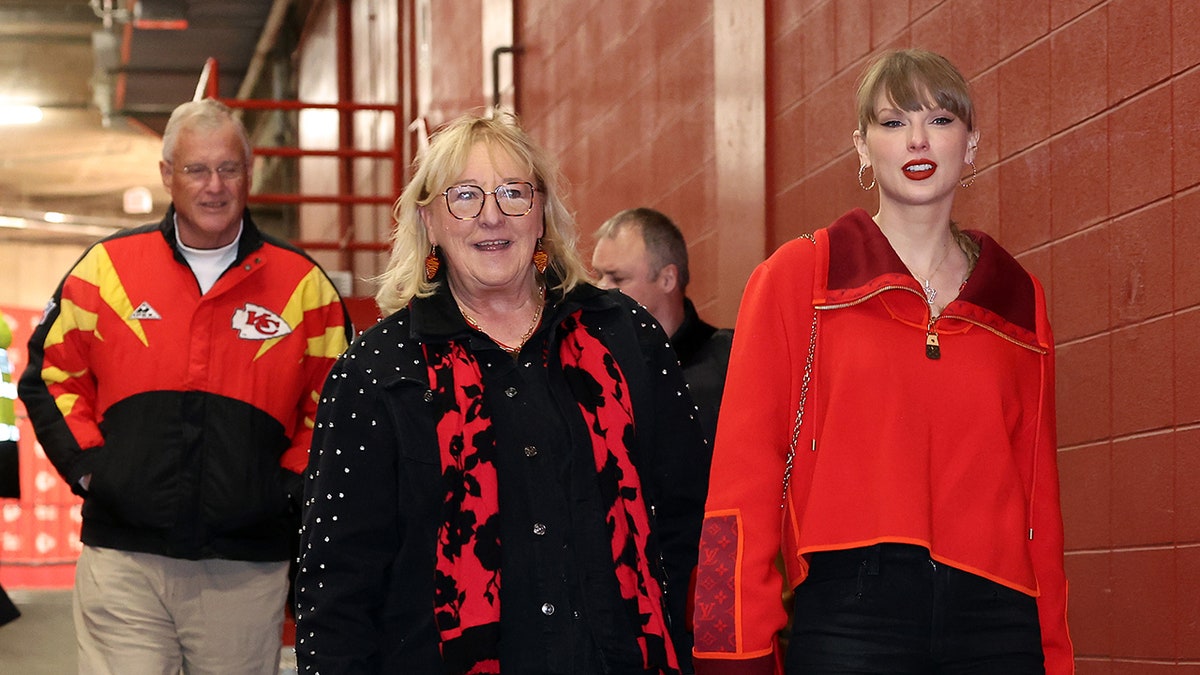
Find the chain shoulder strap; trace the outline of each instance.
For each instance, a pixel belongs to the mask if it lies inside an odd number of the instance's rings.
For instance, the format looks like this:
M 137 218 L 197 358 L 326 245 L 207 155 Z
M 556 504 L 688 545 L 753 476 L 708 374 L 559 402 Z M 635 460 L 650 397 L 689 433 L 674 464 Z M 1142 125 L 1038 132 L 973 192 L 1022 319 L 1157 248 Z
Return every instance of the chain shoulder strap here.
M 810 385 L 815 352 L 815 347 L 817 328 L 817 309 L 813 309 L 809 340 L 802 380 L 799 400 L 786 460 L 782 484 L 782 494 L 780 508 L 785 508 L 788 490 L 803 419 L 807 396 Z M 805 234 L 800 237 L 815 243 L 815 239 L 812 234 Z

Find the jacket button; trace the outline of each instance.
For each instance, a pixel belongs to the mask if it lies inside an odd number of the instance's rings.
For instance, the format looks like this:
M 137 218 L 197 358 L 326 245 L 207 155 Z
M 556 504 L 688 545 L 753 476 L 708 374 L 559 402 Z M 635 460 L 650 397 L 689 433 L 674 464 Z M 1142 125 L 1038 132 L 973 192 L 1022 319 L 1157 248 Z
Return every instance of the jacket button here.
M 526 457 L 531 458 L 537 456 L 538 452 L 536 446 L 531 445 L 524 448 L 524 453 Z
M 550 603 L 545 603 L 541 606 L 541 610 L 544 615 L 549 616 L 553 615 L 555 611 L 554 605 Z
M 547 530 L 547 526 L 542 523 L 535 523 L 532 529 L 533 533 L 538 536 L 542 536 L 546 534 Z
M 509 387 L 504 392 L 506 396 L 510 398 L 514 398 L 518 394 L 518 390 L 514 387 Z

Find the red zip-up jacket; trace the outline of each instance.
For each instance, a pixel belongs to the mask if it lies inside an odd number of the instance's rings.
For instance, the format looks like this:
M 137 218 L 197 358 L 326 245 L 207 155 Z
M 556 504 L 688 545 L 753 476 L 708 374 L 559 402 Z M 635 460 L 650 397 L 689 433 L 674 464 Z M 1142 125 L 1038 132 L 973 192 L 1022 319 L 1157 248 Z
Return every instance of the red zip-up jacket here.
M 1048 675 L 1073 673 L 1073 655 L 1066 622 L 1066 585 L 1056 455 L 1053 342 L 1040 283 L 985 233 L 968 232 L 981 246 L 979 261 L 959 296 L 933 322 L 921 289 L 867 213 L 856 208 L 812 238 L 787 243 L 754 271 L 742 300 L 717 432 L 698 568 L 695 603 L 695 656 L 697 673 L 778 673 L 777 633 L 787 622 L 775 558 L 782 550 L 789 589 L 805 580 L 808 553 L 892 542 L 926 546 L 933 559 L 1036 597 Z M 783 481 L 810 340 L 814 308 L 818 317 L 812 378 L 785 501 Z M 926 356 L 929 342 L 938 344 L 939 359 Z
M 85 544 L 190 559 L 215 558 L 277 562 L 293 558 L 302 485 L 319 391 L 336 357 L 344 351 L 351 335 L 350 319 L 332 283 L 318 265 L 299 250 L 260 234 L 246 212 L 235 261 L 205 295 L 176 245 L 173 207 L 160 223 L 118 233 L 91 246 L 62 281 L 29 345 L 29 363 L 20 381 L 20 394 L 45 453 L 72 489 L 84 497 L 81 539 Z M 88 473 L 92 477 L 85 491 L 78 481 Z

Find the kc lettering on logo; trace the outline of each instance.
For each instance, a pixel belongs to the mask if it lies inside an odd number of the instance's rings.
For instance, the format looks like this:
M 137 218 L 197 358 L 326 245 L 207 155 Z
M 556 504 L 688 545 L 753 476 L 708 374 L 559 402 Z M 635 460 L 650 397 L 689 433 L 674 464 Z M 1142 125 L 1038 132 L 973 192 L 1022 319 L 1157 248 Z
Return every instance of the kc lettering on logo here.
M 278 315 L 266 308 L 248 302 L 244 307 L 235 311 L 232 318 L 232 328 L 237 330 L 240 338 L 252 340 L 265 340 L 284 336 L 292 332 L 292 328 Z

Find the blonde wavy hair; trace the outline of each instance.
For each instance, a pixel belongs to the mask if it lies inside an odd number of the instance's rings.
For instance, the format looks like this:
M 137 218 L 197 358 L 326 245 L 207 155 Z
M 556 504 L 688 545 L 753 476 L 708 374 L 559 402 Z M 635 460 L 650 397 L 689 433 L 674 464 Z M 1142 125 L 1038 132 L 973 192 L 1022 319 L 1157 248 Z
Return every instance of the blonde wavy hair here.
M 426 297 L 434 293 L 439 283 L 426 280 L 424 262 L 432 247 L 420 217 L 420 209 L 430 204 L 459 179 L 474 145 L 484 143 L 493 152 L 501 151 L 530 173 L 542 196 L 542 213 L 544 229 L 542 244 L 549 257 L 549 265 L 561 281 L 555 288 L 564 293 L 591 278 L 576 248 L 578 235 L 574 218 L 563 202 L 557 167 L 544 150 L 533 141 L 520 125 L 515 115 L 504 113 L 488 116 L 468 113 L 452 121 L 433 134 L 427 149 L 415 160 L 413 177 L 392 208 L 396 227 L 393 234 L 391 256 L 385 271 L 374 280 L 380 285 L 375 299 L 385 317 L 404 307 L 415 297 Z

